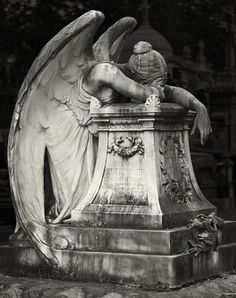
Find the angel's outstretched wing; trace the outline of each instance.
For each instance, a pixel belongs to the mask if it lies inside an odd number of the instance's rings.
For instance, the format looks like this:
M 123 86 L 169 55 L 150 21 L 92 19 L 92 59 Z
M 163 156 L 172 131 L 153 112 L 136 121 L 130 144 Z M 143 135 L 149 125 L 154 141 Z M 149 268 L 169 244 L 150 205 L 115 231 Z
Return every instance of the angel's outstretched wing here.
M 124 44 L 126 40 L 130 34 L 134 29 L 137 23 L 135 19 L 131 17 L 124 17 L 112 25 L 97 41 L 94 45 L 94 54 L 97 61 L 104 61 L 102 62 L 112 61 L 117 62 L 117 59 L 118 60 Z
M 43 173 L 44 169 L 45 141 L 43 134 L 43 130 L 47 128 L 48 124 L 47 114 L 50 107 L 50 101 L 58 101 L 59 104 L 67 99 L 73 83 L 79 80 L 82 75 L 91 63 L 95 63 L 93 52 L 93 42 L 94 34 L 104 18 L 103 13 L 96 11 L 90 11 L 71 23 L 59 32 L 53 39 L 48 42 L 34 62 L 30 70 L 21 87 L 13 116 L 9 135 L 8 158 L 11 188 L 16 215 L 22 227 L 42 257 L 47 263 L 55 265 L 55 259 L 49 245 L 48 235 L 44 209 L 44 182 Z

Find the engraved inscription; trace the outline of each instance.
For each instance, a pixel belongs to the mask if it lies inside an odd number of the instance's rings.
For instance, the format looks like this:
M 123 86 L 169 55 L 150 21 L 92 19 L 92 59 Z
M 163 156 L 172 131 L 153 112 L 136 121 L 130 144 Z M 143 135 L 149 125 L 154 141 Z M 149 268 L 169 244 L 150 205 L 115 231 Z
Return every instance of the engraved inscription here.
M 145 172 L 143 168 L 133 168 L 120 167 L 116 168 L 107 168 L 104 173 L 103 182 L 100 189 L 95 201 L 93 203 L 107 204 L 118 205 L 139 205 L 144 206 L 148 205 L 148 200 L 146 188 L 146 183 L 143 177 L 145 176 Z
M 113 119 L 115 120 L 111 120 L 108 126 L 108 128 L 112 128 L 119 129 L 119 128 L 124 129 L 134 128 L 139 129 L 143 126 L 142 125 L 139 121 L 140 120 L 133 120 L 135 119 L 127 120 L 129 119 L 121 120 L 122 119 L 117 120 Z
M 150 119 L 113 119 L 111 120 L 110 120 L 108 125 L 107 126 L 108 129 L 115 130 L 136 130 L 149 129 L 153 129 L 154 126 L 153 121 L 154 120 L 153 118 L 150 122 Z

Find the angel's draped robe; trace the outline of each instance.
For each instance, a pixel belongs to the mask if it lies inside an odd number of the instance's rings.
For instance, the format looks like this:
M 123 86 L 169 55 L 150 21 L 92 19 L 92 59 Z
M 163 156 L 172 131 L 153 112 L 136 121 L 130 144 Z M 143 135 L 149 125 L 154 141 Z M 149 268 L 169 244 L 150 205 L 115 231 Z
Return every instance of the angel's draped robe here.
M 68 104 L 63 104 L 59 103 L 52 116 L 51 124 L 47 132 L 47 142 L 48 158 L 51 176 L 53 192 L 55 197 L 55 202 L 53 208 L 53 213 L 57 216 L 52 223 L 58 223 L 69 217 L 71 212 L 86 195 L 93 176 L 97 152 L 97 138 L 90 132 L 94 129 L 94 124 L 87 124 L 90 119 L 90 105 L 91 101 L 94 97 L 86 92 L 83 88 L 81 79 L 71 90 L 68 100 Z
M 97 138 L 92 133 L 94 130 L 94 125 L 88 122 L 91 120 L 90 111 L 90 104 L 93 99 L 97 99 L 85 91 L 82 87 L 82 79 L 74 84 L 68 96 L 64 102 L 56 99 L 49 100 L 43 99 L 42 91 L 38 88 L 38 94 L 34 93 L 34 98 L 26 103 L 24 111 L 21 117 L 21 122 L 22 129 L 18 130 L 16 137 L 15 149 L 14 168 L 15 183 L 19 186 L 14 190 L 19 192 L 16 197 L 17 215 L 16 227 L 15 232 L 23 225 L 36 241 L 37 245 L 41 247 L 40 250 L 46 249 L 45 255 L 48 255 L 48 248 L 44 244 L 48 245 L 47 230 L 45 208 L 46 203 L 44 174 L 45 166 L 45 150 L 46 150 L 49 165 L 52 189 L 54 198 L 54 204 L 50 212 L 52 223 L 60 223 L 69 218 L 73 209 L 75 209 L 86 195 L 92 179 L 96 160 L 97 150 Z M 106 98 L 101 102 L 110 102 L 111 98 Z

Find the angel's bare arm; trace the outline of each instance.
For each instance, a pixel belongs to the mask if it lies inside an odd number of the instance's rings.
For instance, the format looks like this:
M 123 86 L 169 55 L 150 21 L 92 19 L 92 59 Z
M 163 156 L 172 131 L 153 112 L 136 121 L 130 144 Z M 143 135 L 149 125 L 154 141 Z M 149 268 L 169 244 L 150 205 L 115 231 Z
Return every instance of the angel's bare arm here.
M 204 107 L 204 105 L 189 92 L 183 88 L 166 85 L 165 86 L 165 91 L 164 89 L 165 97 L 166 101 L 170 102 L 174 102 L 179 104 L 188 109 L 194 110 L 197 111 L 200 107 Z
M 99 63 L 92 68 L 86 76 L 83 83 L 86 90 L 91 94 L 99 99 L 103 98 L 103 94 L 106 89 L 110 88 L 123 95 L 141 102 L 145 102 L 149 95 L 156 94 L 161 100 L 164 96 L 163 92 L 159 89 L 155 87 L 150 87 L 142 85 L 134 81 L 126 76 L 117 66 L 110 63 Z
M 177 103 L 188 109 L 190 109 L 196 111 L 197 113 L 191 133 L 192 135 L 195 131 L 197 127 L 198 128 L 200 133 L 201 139 L 201 143 L 204 144 L 208 136 L 212 131 L 210 121 L 206 107 L 196 98 L 189 92 L 186 90 L 182 88 L 165 85 L 165 91 L 164 89 L 165 97 L 166 101 L 173 102 Z

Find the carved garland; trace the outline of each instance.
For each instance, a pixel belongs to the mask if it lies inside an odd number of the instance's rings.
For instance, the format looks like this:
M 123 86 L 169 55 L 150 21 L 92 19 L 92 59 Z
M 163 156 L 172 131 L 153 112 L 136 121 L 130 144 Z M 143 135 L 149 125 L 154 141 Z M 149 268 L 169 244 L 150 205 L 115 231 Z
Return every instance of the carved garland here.
M 113 154 L 117 154 L 122 157 L 127 158 L 134 156 L 137 153 L 141 155 L 144 155 L 144 147 L 142 139 L 139 137 L 127 137 L 126 139 L 130 142 L 130 146 L 122 146 L 122 145 L 124 142 L 125 141 L 122 136 L 117 138 L 116 138 L 112 144 L 108 147 L 107 152 L 109 153 L 113 152 Z
M 180 140 L 180 136 L 170 135 L 163 139 L 161 146 L 159 150 L 160 154 L 160 166 L 162 177 L 162 184 L 168 197 L 177 202 L 178 203 L 182 203 L 182 202 L 186 203 L 191 200 L 192 196 L 192 190 L 188 172 L 188 168 L 187 163 L 185 159 L 184 144 Z M 181 179 L 179 180 L 173 179 L 168 172 L 165 163 L 166 145 L 169 140 L 172 140 L 175 148 L 177 150 L 178 160 L 181 170 Z

